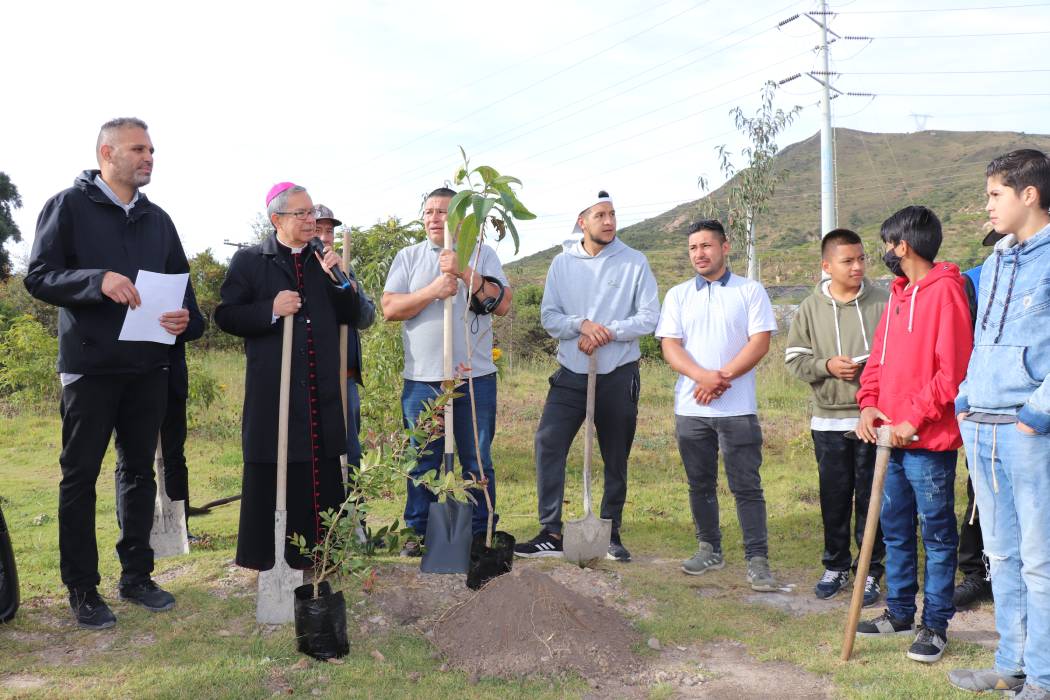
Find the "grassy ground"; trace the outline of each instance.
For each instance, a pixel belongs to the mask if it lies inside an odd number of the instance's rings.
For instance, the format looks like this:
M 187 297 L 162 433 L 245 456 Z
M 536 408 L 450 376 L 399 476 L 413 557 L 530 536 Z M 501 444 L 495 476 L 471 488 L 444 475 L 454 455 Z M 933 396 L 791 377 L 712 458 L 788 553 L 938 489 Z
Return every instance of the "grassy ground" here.
M 231 565 L 237 525 L 236 505 L 190 521 L 193 531 L 208 538 L 188 556 L 158 561 L 157 576 L 180 600 L 174 612 L 157 616 L 114 601 L 119 623 L 115 630 L 94 633 L 77 630 L 71 622 L 58 573 L 56 504 L 60 426 L 56 411 L 51 414 L 0 418 L 0 499 L 15 541 L 24 605 L 14 623 L 0 627 L 0 694 L 33 697 L 260 697 L 280 693 L 342 697 L 431 697 L 446 693 L 469 698 L 578 697 L 588 689 L 582 681 L 533 682 L 471 681 L 461 672 L 435 672 L 441 664 L 422 637 L 401 633 L 379 634 L 367 640 L 352 638 L 353 651 L 344 664 L 299 663 L 290 626 L 273 631 L 255 627 L 253 579 Z M 637 562 L 617 568 L 630 594 L 646 599 L 653 617 L 637 622 L 644 632 L 668 644 L 689 646 L 715 639 L 739 640 L 758 661 L 784 661 L 820 675 L 836 697 L 952 697 L 943 675 L 950 667 L 991 663 L 990 651 L 954 640 L 945 660 L 930 668 L 904 659 L 905 641 L 859 642 L 855 660 L 846 665 L 837 660 L 845 609 L 796 615 L 748 600 L 739 529 L 728 488 L 720 486 L 727 569 L 701 578 L 680 575 L 676 561 L 689 555 L 695 546 L 683 472 L 673 438 L 672 399 L 673 375 L 663 364 L 644 367 L 641 412 L 631 464 L 630 485 L 623 535 Z M 776 573 L 800 584 L 796 596 L 812 596 L 810 588 L 821 572 L 822 538 L 816 477 L 808 431 L 807 390 L 785 374 L 777 346 L 760 369 L 760 413 L 766 444 L 763 474 L 769 511 L 771 558 Z M 495 446 L 502 527 L 523 539 L 537 530 L 532 441 L 552 364 L 519 363 L 501 379 L 499 426 Z M 219 402 L 198 418 L 187 447 L 193 496 L 197 503 L 240 491 L 239 416 L 243 363 L 237 354 L 212 354 L 206 362 L 224 386 Z M 109 453 L 98 487 L 97 520 L 103 595 L 115 601 L 114 585 L 119 571 L 113 548 L 117 532 L 110 476 L 114 459 Z M 581 451 L 577 445 L 569 459 L 566 518 L 579 514 Z M 674 689 L 656 686 L 652 697 L 674 697 Z M 366 650 L 379 647 L 387 660 L 378 664 Z M 390 502 L 383 511 L 393 517 L 401 504 Z M 343 585 L 352 599 L 359 594 L 351 581 Z

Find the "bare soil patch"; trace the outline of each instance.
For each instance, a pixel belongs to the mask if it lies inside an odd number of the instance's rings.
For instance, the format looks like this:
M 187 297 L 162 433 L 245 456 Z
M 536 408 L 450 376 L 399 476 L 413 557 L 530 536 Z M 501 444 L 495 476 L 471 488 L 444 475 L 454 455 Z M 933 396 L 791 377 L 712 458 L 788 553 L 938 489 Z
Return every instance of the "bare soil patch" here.
M 452 609 L 435 623 L 433 640 L 452 665 L 485 676 L 512 676 L 530 674 L 541 668 L 548 673 L 575 672 L 585 677 L 607 676 L 611 671 L 624 672 L 640 665 L 632 647 L 641 641 L 639 633 L 613 608 L 577 593 L 545 574 L 526 567 L 495 579 L 458 607 Z
M 995 629 L 994 608 L 992 604 L 985 604 L 971 610 L 961 610 L 957 611 L 949 624 L 949 640 L 955 640 L 978 644 L 986 648 L 994 650 L 998 644 L 999 636 Z

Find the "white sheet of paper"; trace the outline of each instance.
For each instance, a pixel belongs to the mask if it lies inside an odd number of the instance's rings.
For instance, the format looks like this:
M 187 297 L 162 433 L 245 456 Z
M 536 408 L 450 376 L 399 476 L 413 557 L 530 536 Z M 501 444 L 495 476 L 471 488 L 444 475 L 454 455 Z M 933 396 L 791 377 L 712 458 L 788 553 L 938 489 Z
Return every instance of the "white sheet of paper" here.
M 174 344 L 176 336 L 171 334 L 160 325 L 160 316 L 164 313 L 182 309 L 189 273 L 173 274 L 165 274 L 139 270 L 134 284 L 143 303 L 135 309 L 128 308 L 123 326 L 118 337 L 119 341 L 139 341 L 156 342 L 170 345 Z

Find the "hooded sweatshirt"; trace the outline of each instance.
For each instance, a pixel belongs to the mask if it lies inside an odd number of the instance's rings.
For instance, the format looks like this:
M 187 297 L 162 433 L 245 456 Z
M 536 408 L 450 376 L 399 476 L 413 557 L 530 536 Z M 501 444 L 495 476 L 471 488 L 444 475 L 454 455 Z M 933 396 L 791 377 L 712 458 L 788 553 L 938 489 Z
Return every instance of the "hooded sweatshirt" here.
M 860 379 L 848 381 L 837 378 L 828 371 L 827 364 L 830 357 L 843 356 L 855 358 L 871 354 L 876 329 L 889 296 L 888 292 L 864 280 L 857 296 L 845 304 L 836 301 L 830 294 L 830 279 L 817 285 L 812 294 L 801 303 L 791 323 L 785 357 L 786 366 L 794 376 L 810 384 L 813 391 L 813 417 L 820 419 L 855 419 L 859 413 L 856 397 Z
M 1050 433 L 1050 318 L 1050 225 L 1021 244 L 1012 233 L 1002 239 L 982 267 L 975 331 L 975 344 L 966 379 L 961 385 L 955 411 L 1016 415 L 1017 419 L 1041 434 Z
M 961 437 L 954 411 L 954 401 L 965 373 L 972 346 L 971 317 L 959 268 L 951 263 L 937 262 L 922 280 L 911 285 L 906 277 L 897 277 L 891 287 L 891 296 L 880 321 L 872 346 L 872 352 L 862 375 L 857 400 L 860 408 L 877 407 L 895 424 L 907 421 L 917 429 L 918 440 L 912 448 L 939 451 L 958 449 L 961 445 Z
M 568 240 L 563 245 L 563 250 L 552 262 L 547 275 L 541 307 L 541 323 L 550 335 L 559 341 L 558 362 L 573 373 L 587 373 L 589 359 L 577 346 L 583 320 L 589 320 L 607 327 L 613 335 L 613 341 L 597 350 L 597 374 L 606 374 L 625 364 L 640 359 L 639 338 L 652 333 L 656 327 L 660 312 L 657 283 L 645 256 L 616 238 L 596 255 L 590 256 L 579 240 Z

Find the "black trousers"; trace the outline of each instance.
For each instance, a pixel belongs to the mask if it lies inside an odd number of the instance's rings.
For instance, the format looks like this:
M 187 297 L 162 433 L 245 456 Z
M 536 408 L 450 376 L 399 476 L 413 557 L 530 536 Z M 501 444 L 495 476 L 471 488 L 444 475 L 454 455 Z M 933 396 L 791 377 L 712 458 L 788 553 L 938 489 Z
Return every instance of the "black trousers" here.
M 846 438 L 842 431 L 812 431 L 818 468 L 821 510 L 824 532 L 825 548 L 822 559 L 825 569 L 836 571 L 856 570 L 856 559 L 851 556 L 851 530 L 859 556 L 872 487 L 876 449 L 872 444 Z M 868 574 L 878 579 L 884 575 L 885 546 L 880 523 L 877 531 Z
M 979 512 L 975 512 L 975 495 L 971 478 L 967 477 L 967 508 L 961 519 L 959 538 L 958 561 L 958 569 L 965 577 L 978 576 L 984 579 L 989 578 L 983 547 L 983 538 L 980 527 Z M 973 524 L 969 523 L 973 513 Z
M 560 367 L 549 379 L 550 386 L 535 439 L 539 519 L 544 528 L 555 533 L 561 533 L 566 461 L 571 444 L 585 419 L 587 376 Z M 611 520 L 614 532 L 620 529 L 627 490 L 627 465 L 636 428 L 640 382 L 638 362 L 630 362 L 606 374 L 597 376 L 594 420 L 597 440 L 604 465 L 604 489 L 599 516 Z
M 184 447 L 187 434 L 186 398 L 169 390 L 166 407 L 160 431 L 160 440 L 163 459 L 164 479 L 165 490 L 170 500 L 174 501 L 179 500 L 188 501 L 188 473 L 184 451 Z M 115 474 L 119 484 L 119 475 L 122 469 L 123 454 L 118 447 L 117 454 L 117 470 Z
M 160 436 L 164 467 L 164 481 L 165 489 L 170 500 L 183 500 L 188 502 L 188 472 L 184 449 L 187 433 L 187 399 L 169 390 L 166 409 L 160 432 Z
M 85 375 L 63 388 L 60 406 L 63 444 L 60 460 L 62 475 L 59 490 L 59 533 L 60 569 L 63 582 L 71 589 L 93 588 L 99 584 L 97 540 L 95 534 L 96 484 L 110 439 L 115 434 L 115 443 L 123 458 L 119 461 L 116 478 L 117 517 L 122 532 L 115 548 L 122 566 L 121 584 L 140 582 L 149 578 L 154 566 L 153 552 L 149 542 L 156 496 L 153 466 L 158 434 L 165 409 L 168 381 L 168 368 L 159 368 L 143 374 Z

